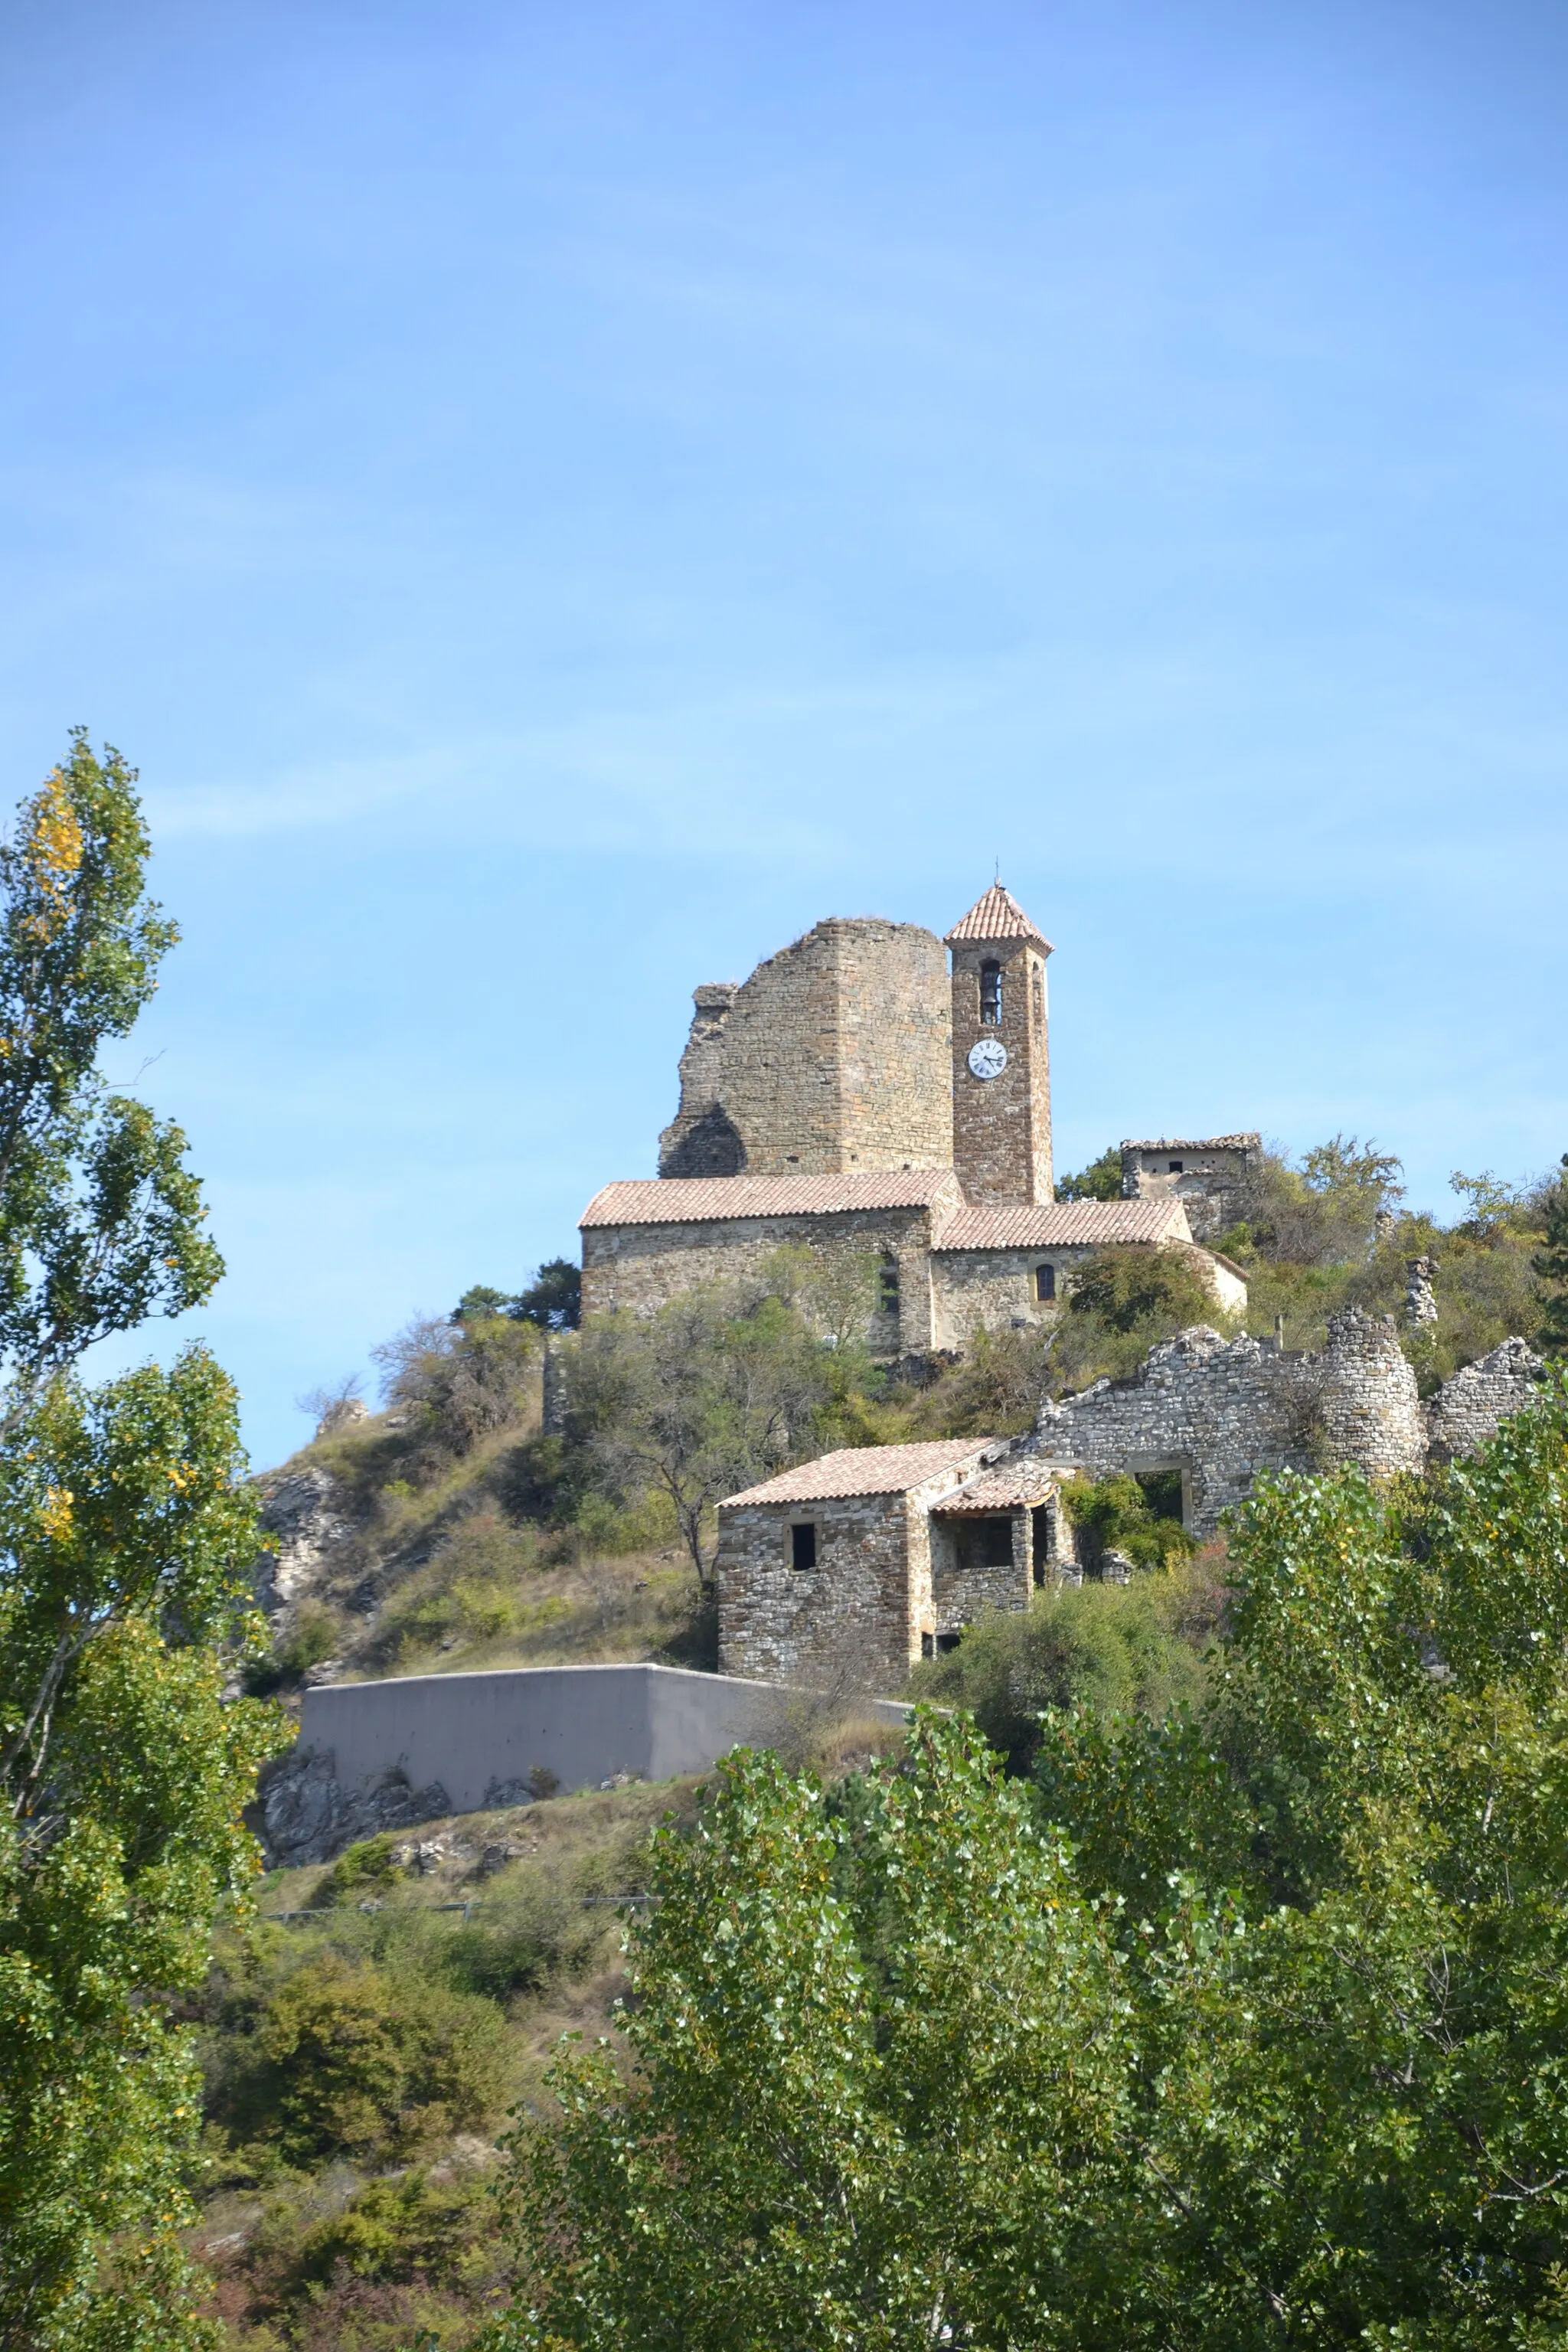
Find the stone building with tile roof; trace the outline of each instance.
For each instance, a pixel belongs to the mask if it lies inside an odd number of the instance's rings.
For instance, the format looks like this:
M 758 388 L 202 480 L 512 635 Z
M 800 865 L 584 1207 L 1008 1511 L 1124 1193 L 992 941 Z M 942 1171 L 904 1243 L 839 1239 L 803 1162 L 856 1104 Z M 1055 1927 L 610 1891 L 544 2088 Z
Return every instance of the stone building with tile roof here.
M 989 1613 L 1021 1610 L 1057 1568 L 1063 1530 L 1055 1476 L 1046 1464 L 995 1439 L 965 1439 L 839 1451 L 797 1467 L 730 1497 L 720 1506 L 716 1568 L 722 1672 L 806 1685 L 850 1677 L 871 1688 L 881 1676 L 900 1685 L 911 1663 L 956 1642 L 964 1626 Z
M 651 1311 L 685 1287 L 755 1273 L 783 1244 L 805 1244 L 828 1267 L 875 1264 L 870 1347 L 883 1360 L 963 1351 L 978 1329 L 1051 1320 L 1077 1266 L 1115 1243 L 1188 1250 L 1222 1311 L 1236 1311 L 1247 1296 L 1239 1270 L 1195 1244 L 1183 1198 L 1157 1182 L 1120 1202 L 1056 1202 L 1052 1177 L 1047 961 L 1051 945 L 998 879 L 945 937 L 878 918 L 830 918 L 760 965 L 744 983 L 707 983 L 696 990 L 676 1117 L 660 1139 L 659 1176 L 605 1185 L 582 1216 L 584 1312 Z

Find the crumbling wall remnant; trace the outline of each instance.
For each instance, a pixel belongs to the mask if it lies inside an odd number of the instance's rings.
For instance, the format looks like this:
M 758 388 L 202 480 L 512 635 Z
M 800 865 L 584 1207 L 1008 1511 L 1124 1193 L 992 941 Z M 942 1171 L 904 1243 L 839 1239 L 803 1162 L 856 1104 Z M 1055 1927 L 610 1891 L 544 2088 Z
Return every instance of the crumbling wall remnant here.
M 1323 1352 L 1286 1351 L 1247 1336 L 1227 1342 L 1208 1327 L 1194 1326 L 1155 1348 L 1131 1380 L 1101 1380 L 1078 1396 L 1043 1406 L 1032 1444 L 1052 1464 L 1083 1468 L 1095 1476 L 1173 1469 L 1183 1471 L 1190 1527 L 1202 1538 L 1215 1534 L 1223 1511 L 1244 1500 L 1259 1475 L 1288 1469 L 1312 1473 L 1353 1465 L 1375 1478 L 1421 1471 L 1427 1464 L 1473 1451 L 1531 1399 L 1543 1367 L 1523 1340 L 1510 1339 L 1452 1378 L 1424 1408 L 1393 1317 L 1373 1318 L 1352 1307 L 1331 1319 Z

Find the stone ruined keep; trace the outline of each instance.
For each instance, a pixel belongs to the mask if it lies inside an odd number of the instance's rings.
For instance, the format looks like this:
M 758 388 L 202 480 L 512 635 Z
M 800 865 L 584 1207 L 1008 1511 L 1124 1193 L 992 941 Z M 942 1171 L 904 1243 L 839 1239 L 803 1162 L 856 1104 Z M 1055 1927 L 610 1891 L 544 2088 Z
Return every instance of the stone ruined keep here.
M 995 882 L 942 941 L 922 928 L 877 918 L 829 919 L 760 965 L 747 981 L 700 986 L 681 1064 L 679 1111 L 661 1139 L 658 1177 L 603 1186 L 582 1216 L 584 1314 L 651 1312 L 692 1286 L 757 1275 L 781 1245 L 805 1245 L 829 1273 L 871 1265 L 876 1272 L 868 1341 L 881 1360 L 964 1351 L 978 1331 L 1051 1322 L 1078 1266 L 1112 1244 L 1186 1250 L 1224 1313 L 1246 1306 L 1241 1271 L 1194 1245 L 1184 1202 L 1158 1182 L 1142 1198 L 1057 1203 L 1053 1185 L 1046 961 L 1052 948 L 1016 899 Z
M 693 1021 L 679 1066 L 680 1096 L 676 1118 L 660 1138 L 659 1176 L 669 1179 L 954 1169 L 966 1202 L 1048 1205 L 1053 1201 L 1046 964 L 1051 947 L 1010 894 L 994 884 L 942 941 L 921 927 L 872 918 L 827 919 L 759 966 L 744 983 L 707 983 L 695 990 Z
M 947 1168 L 953 1161 L 947 972 L 941 941 L 919 926 L 870 919 L 829 919 L 760 965 L 744 984 L 710 983 L 696 990 L 690 1034 L 680 1062 L 680 1098 L 676 1118 L 660 1139 L 659 1174 L 675 1178 Z
M 1098 1381 L 1079 1395 L 1043 1406 L 1030 1445 L 1052 1468 L 1080 1468 L 1093 1476 L 1179 1470 L 1183 1478 L 1184 1523 L 1199 1537 L 1212 1537 L 1225 1510 L 1245 1499 L 1258 1475 L 1289 1469 L 1310 1473 L 1354 1465 L 1374 1478 L 1421 1471 L 1428 1463 L 1472 1451 L 1493 1434 L 1500 1421 L 1530 1402 L 1544 1367 L 1521 1339 L 1511 1339 L 1457 1374 L 1424 1406 L 1392 1317 L 1371 1318 L 1352 1307 L 1331 1318 L 1323 1352 L 1285 1351 L 1245 1335 L 1228 1342 L 1208 1327 L 1193 1327 L 1155 1348 L 1131 1380 Z

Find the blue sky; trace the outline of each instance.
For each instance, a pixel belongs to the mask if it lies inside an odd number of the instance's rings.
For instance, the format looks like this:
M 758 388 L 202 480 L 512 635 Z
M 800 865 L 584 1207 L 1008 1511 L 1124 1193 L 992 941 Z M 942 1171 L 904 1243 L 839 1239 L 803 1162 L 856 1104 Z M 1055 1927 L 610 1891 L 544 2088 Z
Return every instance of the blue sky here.
M 139 763 L 157 839 L 156 888 L 185 929 L 156 1006 L 114 1067 L 185 1123 L 231 1271 L 199 1327 L 241 1379 L 255 1458 L 276 1460 L 306 1433 L 294 1396 L 355 1366 L 406 1316 L 574 1248 L 575 1214 L 601 1181 L 649 1171 L 696 982 L 742 974 L 825 913 L 880 912 L 947 929 L 994 865 L 1051 938 L 1058 1155 L 1074 1167 L 1121 1134 L 1257 1126 L 1295 1149 L 1350 1129 L 1404 1156 L 1414 1198 L 1448 1212 L 1451 1168 L 1531 1174 L 1568 1148 L 1563 896 L 1568 759 L 1568 15 L 1549 6 L 1099 0 L 1093 6 L 825 0 L 595 5 L 13 0 L 1 16 L 0 739 L 8 801 L 33 787 L 79 719 Z

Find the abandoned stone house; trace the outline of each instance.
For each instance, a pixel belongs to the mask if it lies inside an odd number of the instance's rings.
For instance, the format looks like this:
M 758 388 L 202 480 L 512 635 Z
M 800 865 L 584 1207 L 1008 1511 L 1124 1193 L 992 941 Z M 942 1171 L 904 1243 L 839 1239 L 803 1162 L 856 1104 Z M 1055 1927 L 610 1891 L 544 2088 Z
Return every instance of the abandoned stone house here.
M 721 1672 L 765 1680 L 813 1682 L 847 1670 L 858 1680 L 904 1676 L 912 1660 L 954 1643 L 963 1626 L 990 1611 L 1019 1611 L 1056 1568 L 1060 1528 L 1057 1485 L 1046 1464 L 1003 1441 L 963 1439 L 839 1451 L 776 1476 L 721 1504 L 716 1568 Z
M 1193 1172 L 1131 1171 L 1121 1202 L 1056 1202 L 1052 1172 L 1046 940 L 1008 891 L 994 884 L 942 940 L 918 926 L 872 919 L 829 919 L 757 968 L 747 982 L 700 986 L 680 1069 L 679 1108 L 661 1139 L 658 1177 L 606 1184 L 582 1216 L 584 1311 L 649 1311 L 694 1284 L 754 1272 L 784 1243 L 805 1244 L 828 1266 L 873 1258 L 878 1270 L 870 1345 L 885 1360 L 963 1351 L 979 1326 L 1032 1325 L 1053 1318 L 1076 1265 L 1111 1243 L 1187 1251 L 1223 1312 L 1246 1305 L 1240 1269 L 1194 1242 L 1194 1211 L 1215 1232 L 1236 1150 L 1256 1137 L 1185 1147 Z
M 953 1643 L 965 1625 L 990 1612 L 1023 1610 L 1042 1583 L 1081 1575 L 1071 1529 L 1071 1476 L 1180 1475 L 1184 1524 L 1205 1539 L 1264 1473 L 1357 1466 L 1379 1479 L 1471 1453 L 1532 1398 L 1545 1367 L 1522 1340 L 1510 1339 L 1456 1374 L 1424 1404 L 1393 1318 L 1348 1310 L 1331 1319 L 1322 1352 L 1291 1351 L 1197 1326 L 1154 1348 L 1137 1374 L 1043 1406 L 1034 1433 L 1021 1442 L 967 1440 L 838 1452 L 732 1496 L 720 1507 L 717 1569 L 721 1671 L 767 1679 L 811 1678 L 847 1660 L 864 1673 L 902 1674 L 916 1658 Z

